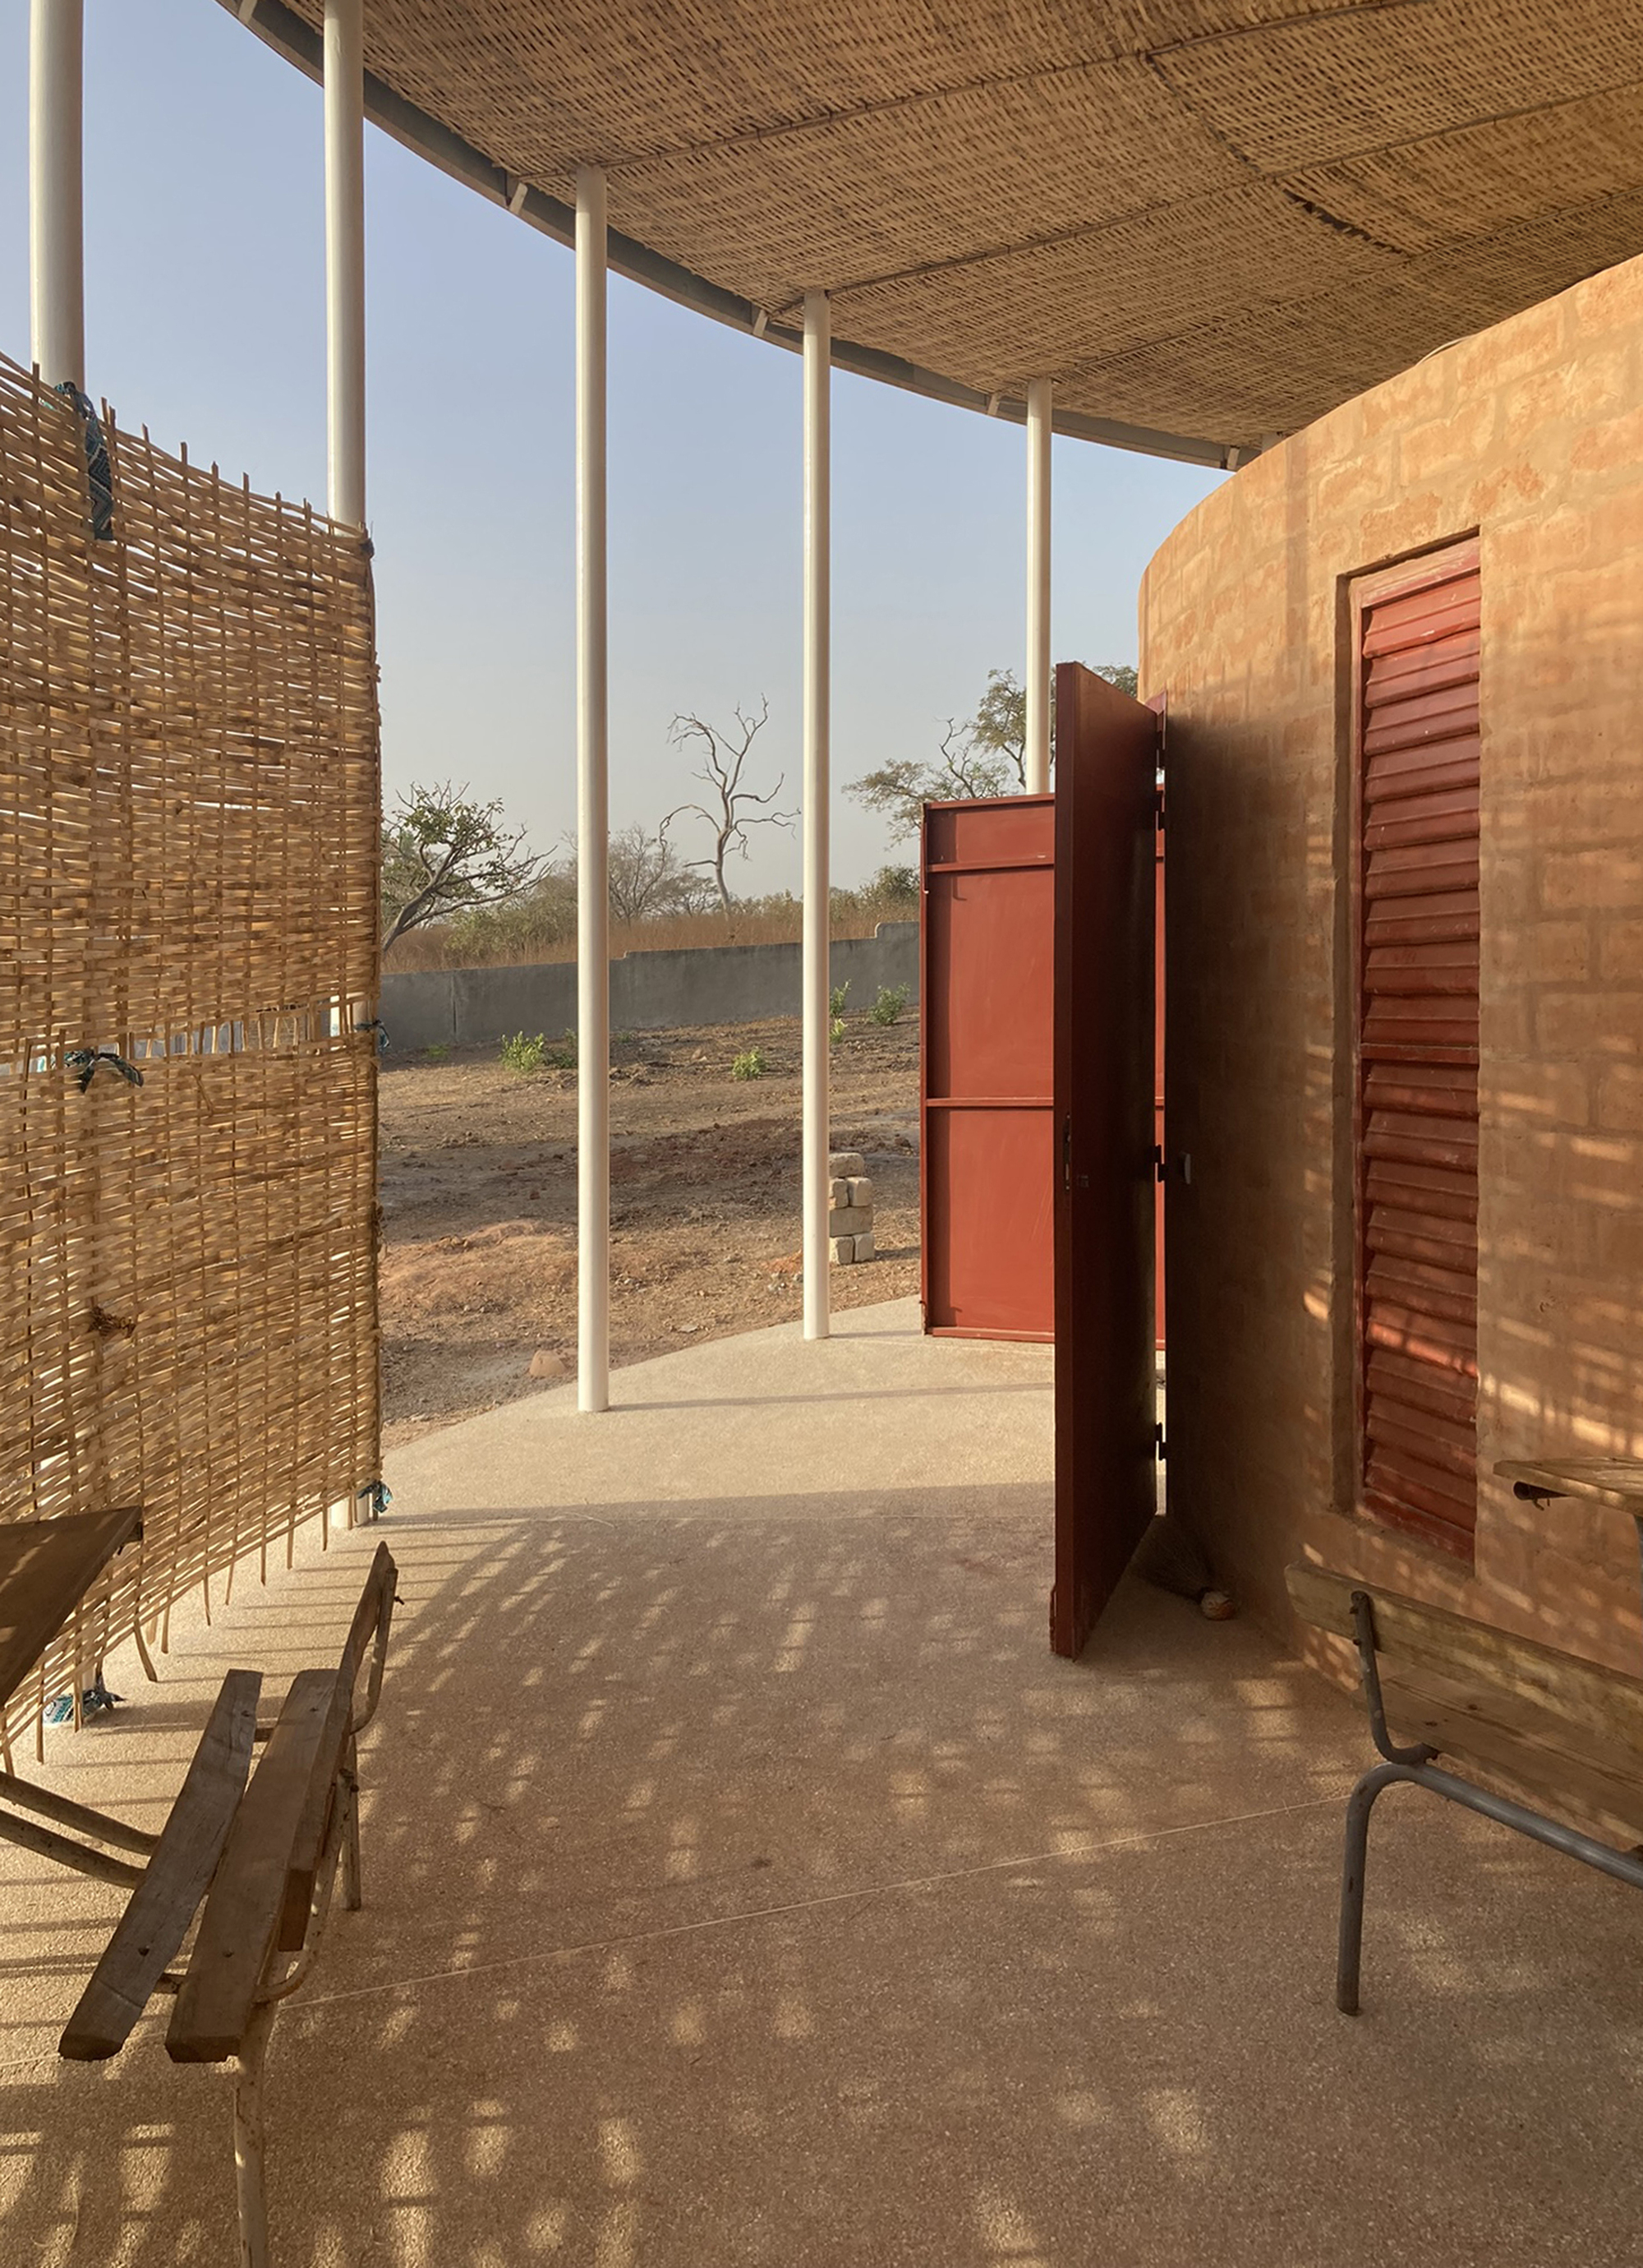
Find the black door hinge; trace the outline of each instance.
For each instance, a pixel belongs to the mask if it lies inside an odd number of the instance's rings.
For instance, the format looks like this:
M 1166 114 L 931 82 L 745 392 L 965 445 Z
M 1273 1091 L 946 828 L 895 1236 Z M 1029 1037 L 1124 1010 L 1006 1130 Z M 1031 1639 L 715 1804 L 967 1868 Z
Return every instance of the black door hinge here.
M 1155 1447 L 1156 1461 L 1163 1462 L 1167 1460 L 1167 1447 L 1164 1429 L 1162 1422 L 1155 1425 Z

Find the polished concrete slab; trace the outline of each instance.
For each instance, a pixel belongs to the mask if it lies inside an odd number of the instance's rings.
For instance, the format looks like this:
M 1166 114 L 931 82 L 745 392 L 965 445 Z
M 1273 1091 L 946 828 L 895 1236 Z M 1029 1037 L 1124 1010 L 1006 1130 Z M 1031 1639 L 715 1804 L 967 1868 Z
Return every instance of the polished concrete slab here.
M 158 1687 L 114 1664 L 129 1707 L 81 1735 L 49 1734 L 49 1776 L 84 1800 L 158 1816 L 225 1665 L 261 1665 L 275 1683 L 334 1650 L 378 1535 L 400 1560 L 402 1603 L 385 1703 L 365 1756 L 366 1912 L 334 1918 L 312 1985 L 280 2019 L 270 2060 L 271 2203 L 282 2268 L 1149 2268 L 1619 2263 L 1636 2257 L 1634 2164 L 1643 2037 L 1638 1901 L 1618 1887 L 1405 1791 L 1377 1822 L 1362 2019 L 1338 2017 L 1329 1991 L 1341 1798 L 1368 1746 L 1357 1714 L 1246 1624 L 1208 1625 L 1179 1600 L 1126 1586 L 1080 1663 L 1049 1655 L 1048 1351 L 924 1339 L 905 1303 L 852 1313 L 823 1346 L 785 1327 L 620 1372 L 615 1411 L 583 1418 L 565 1388 L 423 1439 L 394 1460 L 395 1504 L 379 1529 L 304 1543 L 297 1567 L 178 1621 Z M 214 2263 L 234 2257 L 227 2088 L 221 2073 L 170 2066 L 154 2015 L 115 2065 L 62 2066 L 54 2044 L 118 1896 L 0 1853 L 0 2262 Z

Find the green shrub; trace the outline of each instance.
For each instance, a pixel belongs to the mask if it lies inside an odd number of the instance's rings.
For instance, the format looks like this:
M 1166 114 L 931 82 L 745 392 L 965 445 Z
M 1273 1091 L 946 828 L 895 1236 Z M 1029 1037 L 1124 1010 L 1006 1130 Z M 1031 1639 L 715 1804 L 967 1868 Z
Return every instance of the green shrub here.
M 561 1045 L 546 1049 L 544 1060 L 547 1067 L 558 1070 L 575 1071 L 577 1067 L 577 1040 L 575 1029 L 567 1027 Z
M 847 1027 L 842 1015 L 835 1013 L 830 1021 L 829 1033 L 830 1045 L 836 1045 L 845 1036 Z
M 446 1043 L 433 1043 L 425 1048 L 423 1053 L 428 1061 L 441 1062 L 448 1058 L 453 1051 L 451 1046 Z
M 540 1070 L 547 1057 L 547 1044 L 544 1035 L 527 1035 L 521 1031 L 502 1041 L 500 1050 L 500 1059 L 506 1067 L 521 1075 L 533 1073 Z
M 880 1027 L 888 1027 L 897 1024 L 906 1008 L 909 997 L 909 988 L 904 985 L 891 988 L 879 987 L 875 1003 L 869 1012 L 872 1020 Z
M 767 1068 L 766 1057 L 759 1048 L 755 1047 L 735 1056 L 731 1068 L 732 1077 L 740 1082 L 762 1078 Z

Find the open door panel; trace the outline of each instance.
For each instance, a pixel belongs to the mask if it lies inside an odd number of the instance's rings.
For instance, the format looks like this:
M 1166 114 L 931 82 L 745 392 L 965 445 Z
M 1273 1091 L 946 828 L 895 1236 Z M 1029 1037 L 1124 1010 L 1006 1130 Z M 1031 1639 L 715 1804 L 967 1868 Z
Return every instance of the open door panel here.
M 1081 665 L 1066 663 L 1056 669 L 1054 1029 L 1055 1181 L 1055 1581 L 1051 1609 L 1052 1643 L 1058 1654 L 1078 1655 L 1154 1513 L 1155 1496 L 1155 1343 L 1153 1324 L 1155 817 L 1160 718 Z

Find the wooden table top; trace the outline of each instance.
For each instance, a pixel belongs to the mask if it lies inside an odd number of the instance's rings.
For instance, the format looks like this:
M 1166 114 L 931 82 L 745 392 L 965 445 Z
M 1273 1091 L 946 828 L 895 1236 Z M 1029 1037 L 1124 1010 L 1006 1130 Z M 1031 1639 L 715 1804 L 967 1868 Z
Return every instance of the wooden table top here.
M 0 1707 L 9 1700 L 117 1550 L 130 1539 L 141 1522 L 141 1507 L 129 1506 L 24 1522 L 0 1522 Z
M 1643 1521 L 1643 1460 L 1610 1457 L 1606 1459 L 1498 1462 L 1493 1469 L 1498 1476 L 1512 1482 L 1520 1496 L 1573 1496 L 1593 1500 L 1628 1512 Z

